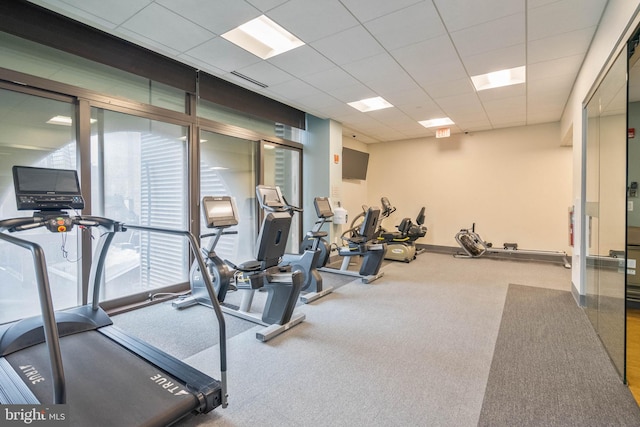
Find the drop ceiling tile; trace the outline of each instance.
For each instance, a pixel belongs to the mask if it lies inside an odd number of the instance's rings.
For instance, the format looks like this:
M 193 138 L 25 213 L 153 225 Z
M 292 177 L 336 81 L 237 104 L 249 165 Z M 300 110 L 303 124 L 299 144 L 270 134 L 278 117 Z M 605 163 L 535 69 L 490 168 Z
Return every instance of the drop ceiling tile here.
M 441 109 L 455 121 L 452 115 L 455 111 L 456 114 L 472 114 L 477 113 L 484 114 L 484 109 L 480 101 L 476 96 L 470 97 L 467 95 L 456 95 L 435 99 L 436 104 L 440 106 Z M 424 119 L 430 119 L 435 117 L 429 117 Z
M 180 52 L 184 52 L 214 37 L 214 34 L 157 4 L 152 3 L 134 15 L 122 24 L 121 28 L 155 41 L 170 48 Z M 166 31 L 169 27 L 172 31 Z
M 295 78 L 290 74 L 275 66 L 265 61 L 260 61 L 250 65 L 234 70 L 255 80 L 270 86 L 286 82 Z
M 353 85 L 330 90 L 327 91 L 328 94 L 345 103 L 356 101 L 373 97 L 378 96 L 372 89 L 360 83 L 358 83 Z
M 560 34 L 577 30 L 582 28 L 595 27 L 599 21 L 606 4 L 606 0 L 562 0 L 537 7 L 529 8 L 528 15 L 528 37 L 529 41 L 545 38 Z
M 447 81 L 443 81 L 423 86 L 429 95 L 434 98 L 440 98 L 457 95 L 470 95 L 474 93 L 475 89 L 471 81 L 468 77 L 464 77 L 464 78 Z
M 388 96 L 389 102 L 396 106 L 417 106 L 421 105 L 428 106 L 434 105 L 433 101 L 425 91 L 421 89 L 409 89 L 411 90 L 398 91 Z
M 270 10 L 284 3 L 289 0 L 245 0 L 249 3 L 255 7 L 263 12 L 269 11 Z
M 486 100 L 482 100 L 482 105 L 489 115 L 490 117 L 498 112 L 502 115 L 509 116 L 514 116 L 524 115 L 526 112 L 526 96 L 524 93 L 520 95 L 504 98 Z
M 394 83 L 394 79 L 403 77 L 403 71 L 395 60 L 387 54 L 381 54 L 373 57 L 366 58 L 361 60 L 344 65 L 343 69 L 359 81 L 366 85 L 374 84 L 378 84 L 386 80 L 390 83 Z
M 421 2 L 393 13 L 389 14 L 368 22 L 364 25 L 379 42 L 383 45 L 386 50 L 392 50 L 445 34 L 446 31 L 432 3 L 430 2 Z
M 355 26 L 359 24 L 350 12 L 337 0 L 310 1 L 308 0 L 291 0 L 266 13 L 267 16 L 308 44 L 325 37 Z
M 463 58 L 463 62 L 467 71 L 471 76 L 488 73 L 490 72 L 522 66 L 527 64 L 528 52 L 525 43 L 522 43 L 478 54 L 471 55 Z
M 342 2 L 360 22 L 366 22 L 375 18 L 392 13 L 396 11 L 420 2 L 422 0 L 396 0 L 392 1 L 386 0 L 342 0 Z
M 395 50 L 391 52 L 393 56 L 402 66 L 402 67 L 417 83 L 426 88 L 433 84 L 437 84 L 442 81 L 448 81 L 467 77 L 467 74 L 448 36 L 441 36 Z
M 529 63 L 534 63 L 562 57 L 580 54 L 584 55 L 588 49 L 595 31 L 596 27 L 585 28 L 559 34 L 553 36 L 530 41 L 527 46 L 527 55 Z
M 332 117 L 326 113 L 327 111 L 334 112 L 338 105 L 344 105 L 343 103 L 324 93 L 320 92 L 312 95 L 291 100 L 291 103 L 297 108 L 301 110 L 323 118 Z
M 218 0 L 214 1 L 206 0 L 155 0 L 155 2 L 183 17 L 218 35 L 222 34 L 261 15 L 259 10 L 244 1 L 232 0 Z
M 297 77 L 303 77 L 334 68 L 336 65 L 326 58 L 321 54 L 309 46 L 304 45 L 268 59 L 267 62 Z
M 370 33 L 360 26 L 356 26 L 321 39 L 309 44 L 314 48 L 339 66 L 354 61 L 384 53 L 384 50 L 380 43 L 373 38 Z
M 56 11 L 91 25 L 93 23 L 97 22 L 111 29 L 119 25 L 151 3 L 151 0 L 114 0 L 107 2 L 100 0 L 36 0 L 31 2 Z
M 352 115 L 354 111 L 354 108 L 343 102 L 339 101 L 336 104 L 328 105 L 318 108 L 319 111 L 325 114 L 329 117 L 342 117 Z
M 433 2 L 441 15 L 445 25 L 450 32 L 456 31 L 488 22 L 507 16 L 517 14 L 523 14 L 525 2 L 521 1 L 505 0 L 483 1 L 455 0 L 434 0 Z
M 570 74 L 576 76 L 583 60 L 583 55 L 575 55 L 531 64 L 527 66 L 527 81 L 533 81 L 554 76 L 562 76 Z
M 529 106 L 536 109 L 545 107 L 545 105 L 554 106 L 564 106 L 566 102 L 573 85 L 575 77 L 572 75 L 568 75 L 561 78 L 556 76 L 549 78 L 527 82 L 527 100 Z
M 130 41 L 130 42 L 148 49 L 170 57 L 181 55 L 181 51 L 173 48 L 155 40 L 147 37 L 123 27 L 119 27 L 112 31 L 114 35 L 124 40 Z
M 423 71 L 418 73 L 414 72 L 411 73 L 412 77 L 416 80 L 418 84 L 426 90 L 429 95 L 433 97 L 442 92 L 439 85 L 444 85 L 453 80 L 460 80 L 468 78 L 467 74 L 463 66 L 458 60 L 453 60 L 455 61 L 437 63 L 424 69 Z M 446 95 L 454 95 L 450 93 Z
M 216 37 L 185 52 L 186 55 L 200 61 L 214 66 L 227 72 L 241 69 L 253 64 L 256 64 L 262 60 L 254 55 L 238 47 L 232 43 L 220 37 Z
M 451 32 L 451 37 L 455 46 L 461 57 L 465 57 L 525 43 L 526 38 L 525 29 L 525 16 L 523 12 L 518 14 L 506 16 L 489 22 Z
M 525 97 L 527 93 L 527 85 L 524 83 L 520 84 L 479 91 L 478 90 L 477 94 L 482 103 L 493 102 L 504 100 L 508 102 L 507 98 L 511 99 L 515 97 Z
M 278 99 L 286 99 L 293 100 L 311 96 L 320 93 L 320 91 L 303 81 L 298 79 L 294 79 L 289 81 L 266 88 L 265 91 L 278 97 Z
M 305 80 L 313 86 L 323 91 L 332 91 L 359 84 L 359 82 L 352 76 L 340 68 L 338 66 L 330 69 L 306 76 Z

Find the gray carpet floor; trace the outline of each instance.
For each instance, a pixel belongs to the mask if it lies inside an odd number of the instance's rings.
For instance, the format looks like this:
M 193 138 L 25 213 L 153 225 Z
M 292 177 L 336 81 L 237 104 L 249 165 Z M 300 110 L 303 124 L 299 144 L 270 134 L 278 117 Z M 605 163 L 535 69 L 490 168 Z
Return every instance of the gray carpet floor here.
M 514 422 L 514 418 L 500 418 L 500 411 L 512 412 L 520 409 L 531 396 L 546 404 L 539 396 L 558 394 L 544 382 L 533 382 L 528 394 L 494 393 L 492 389 L 500 391 L 505 380 L 496 376 L 510 359 L 521 357 L 522 348 L 508 345 L 503 356 L 501 343 L 510 336 L 505 326 L 510 321 L 512 283 L 545 291 L 551 288 L 570 298 L 570 271 L 557 265 L 485 259 L 457 259 L 449 255 L 425 253 L 409 264 L 392 263 L 384 267 L 384 277 L 368 285 L 356 280 L 336 288 L 333 293 L 313 303 L 296 307 L 307 316 L 304 322 L 265 344 L 255 339 L 256 325 L 237 331 L 228 340 L 228 375 L 229 407 L 186 419 L 180 423 L 186 426 L 426 426 L 537 425 Z M 549 425 L 575 425 L 573 410 L 583 411 L 582 426 L 596 412 L 624 413 L 640 425 L 638 406 L 629 405 L 630 394 L 617 376 L 601 375 L 608 393 L 615 393 L 599 406 L 581 405 L 571 406 Z M 188 333 L 197 344 L 190 350 L 178 349 L 186 362 L 219 379 L 218 346 L 199 341 L 214 328 L 203 312 L 188 323 Z M 587 353 L 605 370 L 612 368 L 590 325 L 584 322 L 572 322 L 567 327 L 578 335 L 591 335 L 593 346 L 577 348 Z M 577 361 L 573 363 L 560 362 L 551 373 L 556 376 L 558 370 L 569 371 L 574 379 L 587 375 L 577 356 L 575 346 L 568 346 L 566 351 L 548 352 L 555 358 L 562 356 Z M 576 382 L 567 385 L 566 395 L 585 403 L 583 393 L 592 394 L 593 389 Z M 179 320 L 186 312 L 163 313 L 162 319 L 167 325 L 184 322 Z M 162 332 L 149 328 L 138 328 L 140 338 L 158 337 Z M 553 329 L 558 320 L 541 315 L 547 329 Z M 544 354 L 543 341 L 531 343 Z M 583 315 L 581 310 L 569 301 L 569 309 Z M 161 338 L 156 345 L 162 348 Z
M 511 285 L 508 291 L 480 418 L 479 426 L 636 426 L 640 425 L 640 414 L 636 403 L 625 385 L 621 382 L 602 345 L 593 331 L 585 314 L 575 303 L 569 292 L 515 285 Z

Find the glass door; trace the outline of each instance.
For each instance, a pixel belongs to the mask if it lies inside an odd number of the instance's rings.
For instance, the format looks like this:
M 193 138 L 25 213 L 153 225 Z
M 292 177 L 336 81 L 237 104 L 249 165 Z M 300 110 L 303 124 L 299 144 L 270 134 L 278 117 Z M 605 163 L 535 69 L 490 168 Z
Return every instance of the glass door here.
M 587 232 L 584 243 L 586 256 L 585 288 L 586 292 L 586 312 L 618 371 L 624 379 L 625 373 L 625 336 L 626 216 L 627 205 L 626 194 L 627 128 L 627 65 L 626 56 L 623 52 L 615 61 L 586 107 L 585 176 L 585 221 Z
M 291 205 L 302 207 L 301 177 L 301 150 L 294 148 L 276 144 L 266 141 L 262 141 L 262 147 L 263 183 L 266 185 L 279 186 L 283 195 Z M 298 253 L 298 249 L 302 238 L 301 226 L 302 222 L 301 213 L 297 213 L 293 216 L 290 234 L 288 239 L 286 253 Z

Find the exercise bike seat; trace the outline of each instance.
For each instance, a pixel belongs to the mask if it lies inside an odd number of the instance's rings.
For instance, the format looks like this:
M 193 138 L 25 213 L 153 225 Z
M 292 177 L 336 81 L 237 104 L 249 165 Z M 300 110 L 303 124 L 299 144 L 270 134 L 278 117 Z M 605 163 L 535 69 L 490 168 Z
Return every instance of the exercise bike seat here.
M 246 261 L 237 265 L 236 265 L 225 259 L 225 263 L 230 266 L 235 270 L 247 273 L 257 272 L 262 271 L 262 262 L 257 260 L 252 260 Z
M 327 236 L 328 236 L 328 232 L 320 231 L 310 231 L 306 233 L 306 235 L 307 237 L 317 239 L 323 238 Z
M 408 232 L 412 229 L 413 225 L 410 218 L 404 218 L 397 227 L 398 231 L 392 232 L 383 232 L 381 235 L 382 240 L 389 242 L 403 242 L 409 240 Z

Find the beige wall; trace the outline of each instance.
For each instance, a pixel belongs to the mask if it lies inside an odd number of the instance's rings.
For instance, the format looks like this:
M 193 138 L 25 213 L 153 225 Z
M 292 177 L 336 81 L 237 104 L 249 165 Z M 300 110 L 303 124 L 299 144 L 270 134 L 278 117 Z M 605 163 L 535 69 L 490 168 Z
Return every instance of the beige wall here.
M 368 195 L 369 181 L 372 175 L 371 159 L 370 157 L 367 178 L 367 180 L 362 180 L 342 179 L 341 196 L 342 207 L 348 211 L 348 224 L 340 227 L 336 226 L 340 232 L 335 234 L 339 236 L 342 231 L 346 230 L 351 222 L 362 210 L 362 205 L 379 205 L 379 201 L 369 200 Z M 343 147 L 345 147 L 364 152 L 369 152 L 370 145 L 349 138 L 343 137 L 342 142 Z
M 484 239 L 500 245 L 505 242 L 517 242 L 522 249 L 559 250 L 571 251 L 568 245 L 568 208 L 572 202 L 572 148 L 560 146 L 560 123 L 547 124 L 457 135 L 443 139 L 428 138 L 368 145 L 370 154 L 369 173 L 366 185 L 368 203 L 379 203 L 380 196 L 387 196 L 398 211 L 383 223 L 387 229 L 393 228 L 404 217 L 415 218 L 421 206 L 426 206 L 426 225 L 429 231 L 421 243 L 448 246 L 457 246 L 454 236 L 462 228 L 470 227 L 475 221 L 477 230 Z M 345 180 L 345 191 L 352 191 L 355 199 L 363 187 L 352 190 Z

